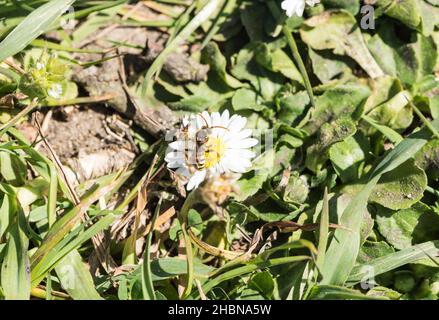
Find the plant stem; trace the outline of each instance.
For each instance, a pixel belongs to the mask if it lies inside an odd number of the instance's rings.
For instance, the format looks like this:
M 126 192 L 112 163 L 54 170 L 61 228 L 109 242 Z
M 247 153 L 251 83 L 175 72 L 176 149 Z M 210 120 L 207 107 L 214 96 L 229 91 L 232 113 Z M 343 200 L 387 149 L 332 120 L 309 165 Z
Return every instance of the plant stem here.
M 291 31 L 288 26 L 284 25 L 282 29 L 283 32 L 287 40 L 287 42 L 290 48 L 294 58 L 298 66 L 303 78 L 305 86 L 309 96 L 312 106 L 315 107 L 315 103 L 314 98 L 312 87 L 304 64 L 302 59 L 299 53 L 297 45 Z
M 186 231 L 187 227 L 187 219 L 189 210 L 199 201 L 198 193 L 196 190 L 189 193 L 179 213 L 178 217 L 180 224 L 185 244 L 185 250 L 187 261 L 187 282 L 183 293 L 181 298 L 186 298 L 191 292 L 193 284 L 194 278 L 194 268 L 192 247 L 191 240 Z
M 430 120 L 429 122 L 422 113 L 412 102 L 408 100 L 409 105 L 413 108 L 414 111 L 424 124 L 432 133 L 436 138 L 439 138 L 439 134 L 437 130 L 431 125 Z

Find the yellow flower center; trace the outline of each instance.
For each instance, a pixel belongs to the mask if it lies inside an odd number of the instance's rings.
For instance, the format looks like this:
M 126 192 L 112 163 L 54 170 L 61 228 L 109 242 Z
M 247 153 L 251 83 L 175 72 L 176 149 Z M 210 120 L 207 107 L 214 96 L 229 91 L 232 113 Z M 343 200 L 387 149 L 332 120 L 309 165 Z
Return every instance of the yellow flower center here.
M 216 137 L 209 137 L 209 138 L 205 146 L 204 156 L 205 158 L 205 167 L 208 168 L 212 167 L 218 163 L 223 156 L 225 152 L 225 145 L 224 141 L 220 138 Z

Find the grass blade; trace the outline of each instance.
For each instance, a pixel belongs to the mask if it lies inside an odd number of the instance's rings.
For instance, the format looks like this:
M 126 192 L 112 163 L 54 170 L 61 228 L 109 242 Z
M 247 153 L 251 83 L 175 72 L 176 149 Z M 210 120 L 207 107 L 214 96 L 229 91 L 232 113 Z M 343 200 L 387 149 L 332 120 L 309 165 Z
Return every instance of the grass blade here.
M 22 50 L 31 42 L 50 28 L 51 24 L 67 10 L 76 0 L 52 0 L 32 12 L 0 43 L 0 62 L 9 57 L 14 55 Z
M 329 228 L 329 210 L 328 191 L 325 187 L 323 201 L 323 205 L 320 222 L 319 236 L 317 262 L 316 263 L 319 268 L 321 268 L 324 262 L 327 247 Z
M 391 171 L 410 158 L 426 144 L 431 135 L 426 127 L 421 130 L 411 135 L 402 141 L 392 150 L 388 153 L 371 174 L 369 181 L 359 193 L 353 198 L 344 211 L 340 222 L 346 229 L 339 228 L 335 231 L 333 240 L 330 245 L 326 255 L 326 258 L 321 268 L 323 277 L 322 284 L 342 285 L 348 278 L 354 265 L 359 251 L 360 241 L 360 228 L 363 217 L 362 213 L 366 206 L 369 197 L 374 187 L 384 173 Z M 439 121 L 435 121 L 432 125 L 439 128 Z
M 368 268 L 367 272 L 363 265 L 356 266 L 352 271 L 348 279 L 347 284 L 354 285 L 362 281 L 370 271 L 370 267 L 372 267 L 375 276 L 397 268 L 404 265 L 429 256 L 437 256 L 439 252 L 439 241 L 431 241 L 416 245 L 415 245 L 397 252 L 372 260 L 367 263 Z
M 2 264 L 1 271 L 1 283 L 6 300 L 28 300 L 30 297 L 30 280 L 28 268 L 29 266 L 29 261 L 27 253 L 28 245 L 28 240 L 24 232 L 21 228 L 20 220 L 25 218 L 19 213 L 10 228 L 5 257 Z
M 152 227 L 147 237 L 145 251 L 144 250 L 142 269 L 142 290 L 144 299 L 151 300 L 156 300 L 156 297 L 152 279 L 150 249 L 155 224 L 159 213 L 161 208 L 162 198 L 160 198 L 155 211 L 154 216 L 152 220 Z
M 148 70 L 144 79 L 141 91 L 142 98 L 145 98 L 149 88 L 151 88 L 152 84 L 152 80 L 157 70 L 159 70 L 162 65 L 169 54 L 170 54 L 182 43 L 204 22 L 209 19 L 211 15 L 216 9 L 220 2 L 219 0 L 210 0 L 204 7 L 166 47 L 154 61 Z

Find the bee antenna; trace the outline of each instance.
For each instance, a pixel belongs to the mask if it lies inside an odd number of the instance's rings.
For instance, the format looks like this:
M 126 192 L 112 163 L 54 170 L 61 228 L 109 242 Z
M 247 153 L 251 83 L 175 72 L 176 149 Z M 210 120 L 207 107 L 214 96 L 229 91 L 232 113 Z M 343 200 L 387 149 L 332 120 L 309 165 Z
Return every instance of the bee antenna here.
M 206 126 L 208 127 L 209 126 L 207 121 L 201 113 L 197 114 L 202 118 L 205 123 Z

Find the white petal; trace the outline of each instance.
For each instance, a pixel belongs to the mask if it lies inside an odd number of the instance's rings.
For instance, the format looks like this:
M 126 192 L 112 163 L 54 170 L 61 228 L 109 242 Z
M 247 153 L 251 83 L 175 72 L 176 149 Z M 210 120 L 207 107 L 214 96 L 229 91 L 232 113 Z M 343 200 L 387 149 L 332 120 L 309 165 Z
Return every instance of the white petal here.
M 184 160 L 185 158 L 184 152 L 174 151 L 170 151 L 172 152 L 167 153 L 165 157 L 165 161 L 167 162 L 171 162 L 179 160 Z
M 206 176 L 206 170 L 201 170 L 203 171 L 196 171 L 189 180 L 189 181 L 186 187 L 188 191 L 198 187 L 204 180 Z
M 230 121 L 229 125 L 228 127 L 231 132 L 238 132 L 242 130 L 247 122 L 247 120 L 245 117 L 237 116 L 237 117 Z
M 289 17 L 291 17 L 293 15 L 295 6 L 296 6 L 295 1 L 298 1 L 296 0 L 284 0 L 281 4 L 281 8 L 286 11 L 286 15 Z
M 308 6 L 313 6 L 321 2 L 319 1 L 321 0 L 306 0 L 306 4 L 310 5 Z
M 253 152 L 247 149 L 228 149 L 227 151 L 227 155 L 229 155 L 234 158 L 239 159 L 243 158 L 248 159 L 254 158 L 256 154 Z
M 252 130 L 250 129 L 246 129 L 236 133 L 232 132 L 227 132 L 229 133 L 224 134 L 224 141 L 226 141 L 226 142 L 230 140 L 235 141 L 244 139 L 252 135 Z
M 184 161 L 170 161 L 172 162 L 168 162 L 167 167 L 173 169 L 183 167 L 185 165 Z
M 296 15 L 300 17 L 304 15 L 303 14 L 305 7 L 305 2 L 302 0 L 301 2 L 297 4 L 295 11 Z
M 202 125 L 197 128 L 199 128 L 206 127 L 204 126 L 211 127 L 212 125 L 212 121 L 211 117 L 207 111 L 203 111 L 202 113 L 198 114 L 198 117 L 196 117 L 200 120 L 198 122 L 199 126 L 200 124 Z
M 227 144 L 228 148 L 235 149 L 250 148 L 258 144 L 258 140 L 253 138 L 248 138 L 244 139 L 235 141 L 233 140 L 228 142 Z
M 220 112 L 214 112 L 214 114 L 213 112 L 211 116 L 212 122 L 212 127 L 219 126 L 221 126 L 221 117 L 219 113 Z
M 182 152 L 189 148 L 190 143 L 189 141 L 179 140 L 177 141 L 175 141 L 169 144 L 169 147 L 173 149 L 178 151 L 182 151 Z
M 225 127 L 227 127 L 229 123 L 230 117 L 229 111 L 227 110 L 225 110 L 221 115 L 221 125 Z
M 242 173 L 246 171 L 244 166 L 242 164 L 242 159 L 238 159 L 240 160 L 238 162 L 237 159 L 231 157 L 225 156 L 221 161 L 226 171 L 230 171 L 238 173 Z

